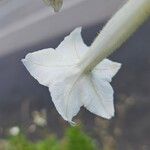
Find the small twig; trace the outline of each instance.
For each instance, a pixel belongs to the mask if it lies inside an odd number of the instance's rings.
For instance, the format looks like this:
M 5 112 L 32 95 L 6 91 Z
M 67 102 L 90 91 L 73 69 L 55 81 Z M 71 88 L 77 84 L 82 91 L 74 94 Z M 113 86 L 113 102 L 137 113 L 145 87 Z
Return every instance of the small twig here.
M 59 10 L 61 9 L 63 4 L 63 0 L 42 0 L 44 1 L 46 5 L 51 6 L 53 7 L 55 12 L 61 11 Z

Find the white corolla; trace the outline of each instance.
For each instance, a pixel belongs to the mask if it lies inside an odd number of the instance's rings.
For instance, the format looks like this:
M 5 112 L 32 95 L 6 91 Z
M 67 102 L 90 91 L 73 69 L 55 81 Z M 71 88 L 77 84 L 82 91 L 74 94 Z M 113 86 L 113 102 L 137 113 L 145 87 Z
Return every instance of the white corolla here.
M 68 121 L 72 123 L 72 118 L 77 114 L 81 106 L 85 107 L 92 112 L 96 114 L 105 118 L 110 118 L 114 116 L 113 95 L 113 90 L 110 84 L 112 77 L 116 74 L 119 69 L 121 65 L 119 63 L 113 62 L 107 59 L 105 59 L 94 68 L 93 70 L 86 72 L 82 69 L 82 64 L 79 63 L 81 59 L 89 49 L 84 43 L 81 36 L 81 28 L 77 28 L 68 36 L 61 43 L 55 50 L 51 48 L 38 51 L 33 53 L 29 53 L 22 61 L 32 76 L 39 81 L 39 83 L 48 87 L 51 93 L 52 99 L 54 103 L 56 108 L 63 118 Z
M 76 29 L 68 36 L 64 40 L 55 50 L 51 48 L 43 50 L 28 54 L 22 61 L 32 76 L 39 81 L 39 83 L 48 87 L 52 97 L 54 103 L 56 108 L 63 118 L 73 124 L 72 118 L 79 112 L 81 106 L 83 106 L 93 113 L 108 119 L 114 116 L 113 94 L 113 90 L 110 84 L 112 77 L 117 73 L 121 66 L 121 64 L 112 61 L 105 58 L 122 45 L 150 16 L 150 0 L 131 0 L 126 3 L 108 22 L 101 32 L 94 41 L 90 47 L 86 46 L 83 41 L 81 35 L 81 28 Z

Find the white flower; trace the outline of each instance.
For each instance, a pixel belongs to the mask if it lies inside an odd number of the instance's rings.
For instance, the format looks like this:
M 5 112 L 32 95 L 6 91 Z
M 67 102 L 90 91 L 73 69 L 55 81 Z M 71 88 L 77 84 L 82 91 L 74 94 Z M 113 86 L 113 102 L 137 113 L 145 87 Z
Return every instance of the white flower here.
M 17 126 L 13 126 L 15 127 L 11 127 L 9 130 L 10 135 L 15 136 L 17 136 L 20 132 L 20 128 Z
M 54 103 L 56 108 L 63 118 L 73 124 L 72 119 L 79 111 L 81 106 L 83 106 L 93 113 L 108 119 L 114 116 L 113 94 L 113 90 L 110 84 L 112 77 L 117 73 L 121 66 L 121 64 L 103 58 L 107 57 L 124 43 L 150 16 L 150 0 L 131 0 L 126 3 L 108 22 L 104 28 L 89 48 L 84 43 L 81 36 L 81 28 L 78 28 L 75 30 L 67 37 L 64 40 L 56 49 L 47 49 L 28 54 L 25 59 L 22 60 L 24 64 L 32 76 L 39 81 L 39 83 L 48 87 L 51 93 L 52 99 Z
M 66 120 L 73 124 L 72 119 L 79 111 L 81 106 L 83 106 L 93 113 L 99 116 L 109 119 L 114 116 L 113 91 L 113 90 L 110 84 L 112 77 L 119 71 L 121 64 L 105 59 L 90 71 L 85 71 L 82 66 L 81 61 L 89 49 L 89 47 L 85 45 L 82 39 L 81 34 L 81 28 L 77 28 L 68 36 L 64 40 L 55 50 L 51 48 L 42 50 L 36 52 L 30 53 L 22 60 L 27 69 L 34 78 L 38 80 L 39 83 L 43 85 L 48 87 L 52 97 L 52 101 L 54 102 L 56 108 L 62 117 Z

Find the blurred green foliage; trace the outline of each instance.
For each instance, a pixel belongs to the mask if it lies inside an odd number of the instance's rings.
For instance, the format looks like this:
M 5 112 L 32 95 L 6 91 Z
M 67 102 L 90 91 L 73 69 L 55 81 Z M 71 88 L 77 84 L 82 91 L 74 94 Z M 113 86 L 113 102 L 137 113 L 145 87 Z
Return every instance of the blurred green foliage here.
M 32 142 L 26 138 L 27 137 L 21 134 L 17 136 L 11 137 L 8 142 L 10 147 L 4 150 L 97 150 L 96 145 L 92 138 L 91 138 L 80 129 L 82 128 L 76 127 L 72 127 L 68 129 L 67 128 L 65 135 L 62 139 L 59 139 L 54 136 L 51 136 L 43 140 L 36 142 Z
M 67 150 L 96 150 L 96 147 L 94 141 L 82 131 L 81 130 L 80 128 L 70 128 L 67 132 L 66 136 L 67 142 Z
M 10 150 L 35 150 L 35 148 L 34 144 L 29 141 L 24 135 L 20 134 L 20 135 L 12 137 L 9 139 L 9 146 L 10 144 L 9 149 Z

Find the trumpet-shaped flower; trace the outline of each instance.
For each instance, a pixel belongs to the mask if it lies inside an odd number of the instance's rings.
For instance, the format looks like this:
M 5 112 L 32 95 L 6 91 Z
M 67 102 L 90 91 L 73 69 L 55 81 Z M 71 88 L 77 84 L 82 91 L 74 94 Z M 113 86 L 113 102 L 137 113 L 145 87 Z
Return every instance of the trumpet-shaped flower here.
M 108 119 L 114 116 L 113 91 L 113 90 L 110 84 L 112 78 L 118 71 L 121 65 L 120 64 L 107 59 L 105 59 L 96 66 L 93 70 L 86 72 L 83 71 L 82 66 L 80 62 L 89 49 L 90 48 L 86 45 L 84 43 L 81 36 L 81 28 L 77 28 L 68 36 L 61 43 L 56 49 L 56 50 L 51 48 L 42 50 L 36 52 L 30 53 L 22 60 L 27 69 L 34 78 L 38 80 L 39 83 L 48 87 L 51 94 L 53 103 L 54 103 L 56 108 L 62 117 L 66 120 L 73 124 L 72 119 L 79 111 L 81 106 L 83 106 L 96 115 L 101 116 Z
M 51 93 L 52 99 L 54 103 L 56 108 L 62 117 L 66 120 L 73 124 L 72 119 L 79 111 L 81 106 L 83 106 L 90 111 L 95 114 L 103 117 L 109 119 L 114 115 L 113 94 L 113 90 L 110 84 L 112 77 L 117 73 L 121 66 L 121 64 L 112 61 L 107 59 L 104 59 L 123 44 L 150 16 L 150 0 L 131 0 L 126 3 L 108 22 L 104 28 L 101 32 L 97 37 L 90 47 L 86 46 L 83 41 L 81 35 L 81 28 L 76 29 L 68 36 L 64 40 L 56 49 L 46 49 L 29 54 L 22 60 L 24 64 L 32 76 L 39 81 L 39 83 L 48 87 Z

